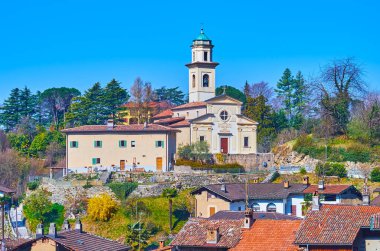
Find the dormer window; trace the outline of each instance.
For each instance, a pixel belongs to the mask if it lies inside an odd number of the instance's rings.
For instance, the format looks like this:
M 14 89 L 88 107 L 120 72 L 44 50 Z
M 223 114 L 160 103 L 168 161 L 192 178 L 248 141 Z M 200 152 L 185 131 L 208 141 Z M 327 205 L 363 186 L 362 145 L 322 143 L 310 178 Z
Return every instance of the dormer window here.
M 208 74 L 204 74 L 203 77 L 203 87 L 209 87 L 209 75 Z

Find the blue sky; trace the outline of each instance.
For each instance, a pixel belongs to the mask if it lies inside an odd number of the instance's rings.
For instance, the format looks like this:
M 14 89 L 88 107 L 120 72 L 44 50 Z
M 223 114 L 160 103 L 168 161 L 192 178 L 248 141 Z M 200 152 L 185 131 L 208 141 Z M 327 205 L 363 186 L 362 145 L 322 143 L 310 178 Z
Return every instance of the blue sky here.
M 208 36 L 212 39 L 214 44 L 214 60 L 220 63 L 217 69 L 216 78 L 217 86 L 228 84 L 241 88 L 245 81 L 253 82 L 266 81 L 274 86 L 287 66 L 294 72 L 301 70 L 306 77 L 318 74 L 320 67 L 334 59 L 352 56 L 356 57 L 365 70 L 365 77 L 371 89 L 380 90 L 380 1 L 335 0 L 293 1 L 210 1 L 120 1 L 70 0 L 26 1 L 0 1 L 0 103 L 7 97 L 11 88 L 29 86 L 33 91 L 62 86 L 75 87 L 82 91 L 88 88 L 97 81 L 104 83 L 114 78 L 122 82 L 124 87 L 128 89 L 138 75 L 144 80 L 152 82 L 154 87 L 166 86 L 170 87 L 179 86 L 187 93 L 187 68 L 183 65 L 190 61 L 190 43 L 198 34 L 202 22 Z

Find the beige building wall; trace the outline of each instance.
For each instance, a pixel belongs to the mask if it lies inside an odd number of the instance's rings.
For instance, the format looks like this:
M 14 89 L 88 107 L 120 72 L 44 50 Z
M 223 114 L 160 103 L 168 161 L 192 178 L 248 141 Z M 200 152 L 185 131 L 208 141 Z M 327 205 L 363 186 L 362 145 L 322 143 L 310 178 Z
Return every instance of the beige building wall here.
M 230 210 L 230 203 L 226 201 L 219 198 L 217 198 L 211 194 L 208 195 L 208 191 L 204 191 L 200 194 L 196 194 L 195 196 L 196 202 L 196 217 L 202 217 L 207 218 L 211 216 L 210 214 L 211 208 L 214 208 L 216 213 L 220 211 L 226 210 Z
M 176 134 L 176 147 L 178 150 L 178 147 L 182 145 L 186 145 L 190 144 L 190 127 L 188 126 L 189 127 L 185 127 L 175 128 L 180 130 L 181 131 Z
M 143 133 L 109 133 L 105 132 L 101 133 L 94 133 L 87 132 L 83 133 L 69 133 L 67 136 L 67 167 L 71 169 L 89 167 L 101 167 L 120 166 L 120 160 L 126 160 L 126 169 L 132 168 L 134 161 L 138 167 L 142 167 L 146 170 L 156 171 L 157 158 L 162 158 L 162 170 L 165 171 L 168 163 L 174 156 L 175 150 L 175 133 L 151 133 L 147 132 Z M 120 140 L 127 140 L 127 147 L 121 147 L 118 145 Z M 98 148 L 94 146 L 94 141 L 102 141 L 102 147 Z M 72 148 L 70 141 L 78 141 L 78 148 Z M 164 147 L 156 147 L 156 141 L 164 141 Z M 93 165 L 92 158 L 100 158 L 100 163 Z M 132 141 L 135 141 L 135 147 L 132 147 Z
M 239 153 L 243 154 L 256 153 L 257 153 L 257 145 L 256 126 L 242 126 L 238 128 L 238 137 Z M 248 147 L 245 147 L 244 144 L 244 137 L 248 137 Z
M 197 108 L 185 109 L 177 110 L 173 110 L 173 117 L 184 117 L 188 120 L 200 117 L 200 116 L 205 115 L 207 111 L 206 107 L 195 107 Z

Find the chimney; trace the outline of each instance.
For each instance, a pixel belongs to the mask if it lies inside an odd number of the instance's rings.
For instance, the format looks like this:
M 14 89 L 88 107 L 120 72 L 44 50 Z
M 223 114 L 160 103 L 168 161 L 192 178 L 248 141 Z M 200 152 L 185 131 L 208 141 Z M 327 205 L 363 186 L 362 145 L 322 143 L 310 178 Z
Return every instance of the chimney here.
M 42 223 L 41 223 L 37 225 L 36 232 L 36 238 L 40 238 L 44 236 L 44 227 Z
M 285 189 L 287 189 L 291 186 L 290 185 L 289 181 L 284 181 L 283 185 Z
M 159 243 L 159 247 L 160 249 L 164 247 L 165 245 L 165 238 L 161 237 L 163 238 L 159 238 L 158 241 Z
M 309 181 L 309 177 L 308 176 L 304 176 L 303 179 L 303 185 L 308 186 L 310 185 Z
M 253 212 L 251 208 L 246 208 L 244 215 L 245 215 L 243 228 L 248 229 L 252 226 L 253 222 Z
M 226 186 L 227 185 L 223 184 L 221 186 L 221 191 L 226 192 L 224 193 L 228 192 L 226 190 Z
M 324 190 L 325 186 L 324 184 L 324 180 L 320 180 L 318 183 L 318 190 Z
M 48 236 L 52 238 L 57 238 L 57 233 L 56 224 L 54 223 L 50 223 L 49 232 Z
M 320 205 L 318 191 L 315 191 L 312 197 L 312 211 L 319 211 L 320 207 Z
M 206 243 L 211 244 L 217 244 L 219 240 L 219 227 L 213 226 L 209 226 L 207 229 Z
M 108 119 L 107 122 L 107 130 L 112 130 L 114 127 L 114 123 L 113 119 Z
M 76 220 L 75 227 L 75 231 L 81 233 L 82 233 L 82 224 L 79 218 Z
M 370 199 L 369 188 L 367 184 L 367 176 L 365 179 L 365 183 L 363 187 L 362 199 L 363 205 L 367 206 L 370 205 Z
M 147 128 L 148 126 L 148 124 L 146 120 L 144 123 L 144 128 Z
M 71 229 L 71 227 L 67 219 L 65 219 L 63 223 L 62 229 L 66 231 L 67 231 Z
M 259 183 L 259 178 L 258 177 L 254 177 L 253 179 L 253 183 Z

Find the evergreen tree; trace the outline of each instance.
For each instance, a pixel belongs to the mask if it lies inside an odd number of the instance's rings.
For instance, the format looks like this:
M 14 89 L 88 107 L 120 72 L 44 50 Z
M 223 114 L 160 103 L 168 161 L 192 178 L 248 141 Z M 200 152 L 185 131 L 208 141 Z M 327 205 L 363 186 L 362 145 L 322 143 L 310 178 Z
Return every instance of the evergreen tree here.
M 278 95 L 283 101 L 284 106 L 287 116 L 289 122 L 290 122 L 293 116 L 293 112 L 294 104 L 293 100 L 294 86 L 294 78 L 291 73 L 290 69 L 286 68 L 281 78 L 278 82 L 277 85 L 277 89 L 275 89 Z
M 89 89 L 85 92 L 84 97 L 82 100 L 83 102 L 81 111 L 84 115 L 86 121 L 82 124 L 88 124 L 101 125 L 105 123 L 108 117 L 108 115 L 106 109 L 104 105 L 105 100 L 104 97 L 104 91 L 99 82 L 97 82 Z
M 29 90 L 26 86 L 24 89 L 20 90 L 19 102 L 20 104 L 20 116 L 23 117 L 31 117 L 33 116 L 35 112 L 36 102 L 36 96 L 31 93 L 30 88 Z
M 166 88 L 165 86 L 162 87 L 154 90 L 154 101 L 158 102 L 162 101 L 166 101 L 170 103 L 171 105 L 176 106 L 180 105 L 185 103 L 185 95 L 179 88 L 179 87 L 170 88 Z
M 294 90 L 293 99 L 294 115 L 292 118 L 291 124 L 294 128 L 299 129 L 301 126 L 303 122 L 303 114 L 304 110 L 307 100 L 307 92 L 304 78 L 300 70 L 294 79 Z
M 0 117 L 1 123 L 4 127 L 6 131 L 9 131 L 15 128 L 15 126 L 21 121 L 20 107 L 21 109 L 20 100 L 21 91 L 17 88 L 13 88 L 15 89 L 12 89 L 9 97 L 5 100 L 2 109 L 1 107 L 1 112 Z
M 248 97 L 247 100 L 245 112 L 245 116 L 254 120 L 259 123 L 257 128 L 258 134 L 258 140 L 259 146 L 261 151 L 270 151 L 270 142 L 274 139 L 275 135 L 275 129 L 273 123 L 273 116 L 271 106 L 267 105 L 267 101 L 265 97 L 261 95 L 255 98 Z
M 250 86 L 248 82 L 249 81 L 246 81 L 244 87 L 243 91 L 245 96 L 246 96 L 247 99 L 250 95 Z
M 106 113 L 116 121 L 116 117 L 117 113 L 123 109 L 121 105 L 127 102 L 129 98 L 130 97 L 128 93 L 125 89 L 121 87 L 121 83 L 113 79 L 108 83 L 104 89 L 104 97 L 103 99 L 104 103 L 103 103 L 105 110 Z
M 231 97 L 240 101 L 244 104 L 246 101 L 246 96 L 243 92 L 236 88 L 232 86 L 230 86 L 226 85 L 228 86 L 218 87 L 216 88 L 215 93 L 217 95 L 222 95 L 224 92 L 224 88 L 225 90 L 225 94 Z

